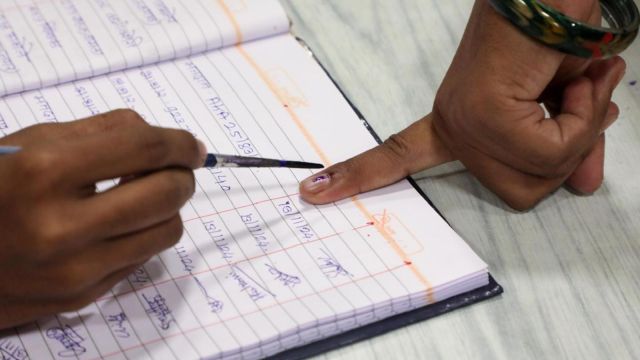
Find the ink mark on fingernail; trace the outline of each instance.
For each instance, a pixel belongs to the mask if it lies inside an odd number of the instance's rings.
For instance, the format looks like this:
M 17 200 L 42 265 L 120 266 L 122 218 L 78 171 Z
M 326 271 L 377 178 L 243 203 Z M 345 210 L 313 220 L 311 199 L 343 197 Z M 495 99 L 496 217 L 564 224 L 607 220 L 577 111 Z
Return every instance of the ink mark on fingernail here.
M 313 179 L 313 183 L 317 183 L 327 181 L 331 178 L 327 175 L 320 175 Z

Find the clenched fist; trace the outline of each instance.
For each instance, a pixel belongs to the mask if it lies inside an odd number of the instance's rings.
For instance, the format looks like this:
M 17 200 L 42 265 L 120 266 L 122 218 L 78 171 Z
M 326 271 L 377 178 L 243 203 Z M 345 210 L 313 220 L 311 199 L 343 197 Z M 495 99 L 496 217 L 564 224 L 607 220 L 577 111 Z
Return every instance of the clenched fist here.
M 619 109 L 611 100 L 612 92 L 624 75 L 625 63 L 618 57 L 607 60 L 590 61 L 566 55 L 546 47 L 523 34 L 493 9 L 487 1 L 476 1 L 462 41 L 434 101 L 433 112 L 377 147 L 356 157 L 335 165 L 301 183 L 301 193 L 304 199 L 312 203 L 327 203 L 386 185 L 419 171 L 453 160 L 459 160 L 486 186 L 512 207 L 519 210 L 527 209 L 564 184 L 581 193 L 593 193 L 603 181 L 604 130 L 618 118 Z M 595 24 L 600 22 L 599 2 L 595 0 L 544 1 L 575 18 Z

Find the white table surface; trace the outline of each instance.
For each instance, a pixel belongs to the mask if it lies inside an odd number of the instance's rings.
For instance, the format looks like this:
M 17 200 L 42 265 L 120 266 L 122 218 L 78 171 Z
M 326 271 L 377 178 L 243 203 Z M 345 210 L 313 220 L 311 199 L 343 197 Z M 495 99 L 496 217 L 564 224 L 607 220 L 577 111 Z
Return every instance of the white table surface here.
M 419 183 L 454 228 L 489 265 L 493 275 L 506 289 L 502 296 L 321 356 L 327 359 L 531 359 L 550 358 L 595 359 L 640 359 L 640 84 L 631 85 L 634 80 L 640 81 L 640 43 L 640 39 L 624 55 L 628 65 L 626 76 L 614 96 L 622 111 L 619 121 L 608 131 L 605 184 L 597 193 L 589 197 L 577 197 L 562 189 L 527 213 L 514 213 L 459 165 L 448 166 L 416 176 Z M 429 111 L 437 88 L 447 69 L 464 29 L 473 0 L 282 0 L 294 24 L 294 32 L 308 43 L 324 65 L 382 138 L 400 130 Z

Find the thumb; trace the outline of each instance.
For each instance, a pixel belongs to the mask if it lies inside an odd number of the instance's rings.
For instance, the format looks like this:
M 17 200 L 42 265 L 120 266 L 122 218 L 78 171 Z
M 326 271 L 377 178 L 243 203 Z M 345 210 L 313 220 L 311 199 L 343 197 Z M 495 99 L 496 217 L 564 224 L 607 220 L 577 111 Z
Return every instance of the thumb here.
M 316 204 L 323 204 L 332 202 L 391 184 L 413 173 L 454 160 L 452 155 L 439 138 L 432 125 L 432 115 L 430 114 L 414 123 L 399 133 L 392 136 L 382 144 L 348 160 L 334 165 L 302 181 L 300 187 L 300 194 L 305 201 Z

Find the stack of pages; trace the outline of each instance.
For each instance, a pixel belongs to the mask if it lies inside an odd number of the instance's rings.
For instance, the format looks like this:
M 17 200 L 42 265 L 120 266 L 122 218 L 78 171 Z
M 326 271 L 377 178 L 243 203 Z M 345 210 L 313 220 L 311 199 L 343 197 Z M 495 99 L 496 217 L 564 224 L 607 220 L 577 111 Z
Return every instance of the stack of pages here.
M 197 192 L 181 212 L 185 233 L 179 245 L 159 254 L 85 309 L 53 316 L 1 334 L 0 353 L 7 359 L 195 359 L 199 358 L 250 359 L 269 356 L 444 300 L 489 284 L 487 266 L 407 181 L 330 205 L 314 206 L 299 199 L 298 183 L 312 174 L 309 170 L 273 169 L 203 169 L 196 172 Z M 3 136 L 34 124 L 75 120 L 119 108 L 132 108 L 152 125 L 185 129 L 204 142 L 212 152 L 319 162 L 329 166 L 377 145 L 376 141 L 323 70 L 289 32 L 288 18 L 276 0 L 77 0 L 31 1 L 13 0 L 0 4 L 0 131 Z

